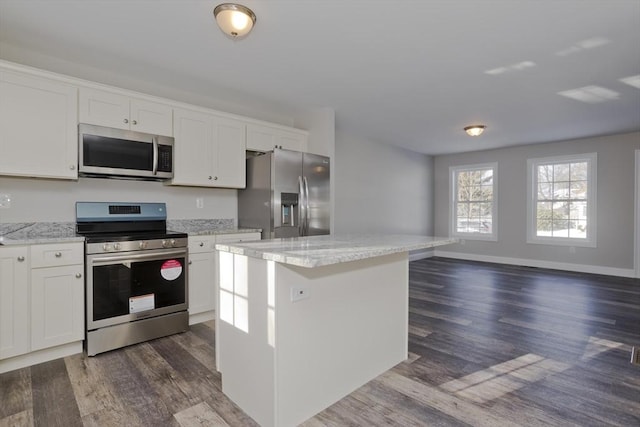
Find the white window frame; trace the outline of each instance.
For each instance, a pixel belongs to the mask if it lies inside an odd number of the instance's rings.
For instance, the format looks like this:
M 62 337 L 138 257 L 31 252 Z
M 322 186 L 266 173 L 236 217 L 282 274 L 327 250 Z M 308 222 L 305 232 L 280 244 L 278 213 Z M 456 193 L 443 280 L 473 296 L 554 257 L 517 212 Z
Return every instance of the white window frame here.
M 557 156 L 542 158 L 533 158 L 527 160 L 527 243 L 580 247 L 596 247 L 597 225 L 597 153 L 586 153 L 582 154 Z M 536 230 L 537 223 L 536 216 L 537 190 L 537 165 L 563 163 L 586 162 L 588 163 L 587 178 L 587 238 L 570 237 L 548 236 L 536 236 Z
M 449 170 L 450 208 L 449 230 L 450 236 L 462 239 L 492 241 L 498 241 L 498 162 L 491 163 L 476 164 L 468 165 L 450 166 Z M 492 210 L 492 233 L 483 233 L 457 232 L 457 173 L 478 170 L 480 169 L 493 169 L 493 187 Z

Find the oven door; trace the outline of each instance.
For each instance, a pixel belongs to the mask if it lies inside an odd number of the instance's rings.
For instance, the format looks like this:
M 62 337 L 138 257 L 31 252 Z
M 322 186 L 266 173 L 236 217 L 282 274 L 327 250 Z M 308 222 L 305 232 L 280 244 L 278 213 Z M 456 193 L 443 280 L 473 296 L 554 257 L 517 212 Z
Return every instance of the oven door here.
M 86 291 L 87 329 L 92 330 L 102 327 L 114 325 L 180 311 L 188 309 L 187 248 L 181 249 L 167 249 L 109 254 L 87 255 L 87 287 Z

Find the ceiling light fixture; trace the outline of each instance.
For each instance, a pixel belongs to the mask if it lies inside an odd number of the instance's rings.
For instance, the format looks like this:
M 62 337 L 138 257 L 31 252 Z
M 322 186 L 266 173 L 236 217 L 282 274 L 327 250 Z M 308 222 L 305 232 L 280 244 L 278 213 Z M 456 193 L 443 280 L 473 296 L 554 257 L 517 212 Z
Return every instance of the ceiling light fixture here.
M 486 128 L 486 126 L 484 125 L 472 125 L 464 128 L 464 131 L 470 136 L 478 136 L 482 134 Z
M 241 38 L 247 35 L 252 29 L 256 21 L 256 15 L 248 8 L 242 5 L 230 3 L 225 3 L 216 6 L 213 12 L 218 25 L 223 32 L 233 38 Z

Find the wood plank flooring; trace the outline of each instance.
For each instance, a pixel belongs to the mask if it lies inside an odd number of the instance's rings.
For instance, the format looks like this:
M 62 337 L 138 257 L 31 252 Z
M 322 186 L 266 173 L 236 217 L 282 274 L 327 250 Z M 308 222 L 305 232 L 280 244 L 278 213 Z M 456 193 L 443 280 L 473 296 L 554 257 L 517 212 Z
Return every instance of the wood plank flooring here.
M 630 364 L 631 345 L 640 346 L 640 280 L 436 258 L 410 262 L 409 358 L 302 424 L 306 426 L 640 426 L 640 367 Z M 0 375 L 0 426 L 177 426 L 252 426 L 257 425 L 221 392 L 221 378 L 215 367 L 213 322 L 191 326 L 191 331 L 91 357 L 76 355 Z

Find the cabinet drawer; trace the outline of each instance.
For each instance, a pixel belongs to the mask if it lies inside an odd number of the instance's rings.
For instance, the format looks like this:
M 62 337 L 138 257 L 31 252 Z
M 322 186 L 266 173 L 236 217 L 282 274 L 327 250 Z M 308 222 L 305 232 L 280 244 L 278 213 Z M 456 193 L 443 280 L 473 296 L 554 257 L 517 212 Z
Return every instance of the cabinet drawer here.
M 237 242 L 252 241 L 261 240 L 261 234 L 257 232 L 251 232 L 247 233 L 240 233 L 228 234 L 220 235 L 216 236 L 216 243 L 224 243 Z
M 190 254 L 194 253 L 213 252 L 215 245 L 215 236 L 199 236 L 191 237 L 191 235 L 188 239 L 188 249 Z
M 60 266 L 84 263 L 84 247 L 83 243 L 75 243 L 61 244 L 56 244 L 33 245 L 30 249 L 31 253 L 31 267 L 34 268 Z

